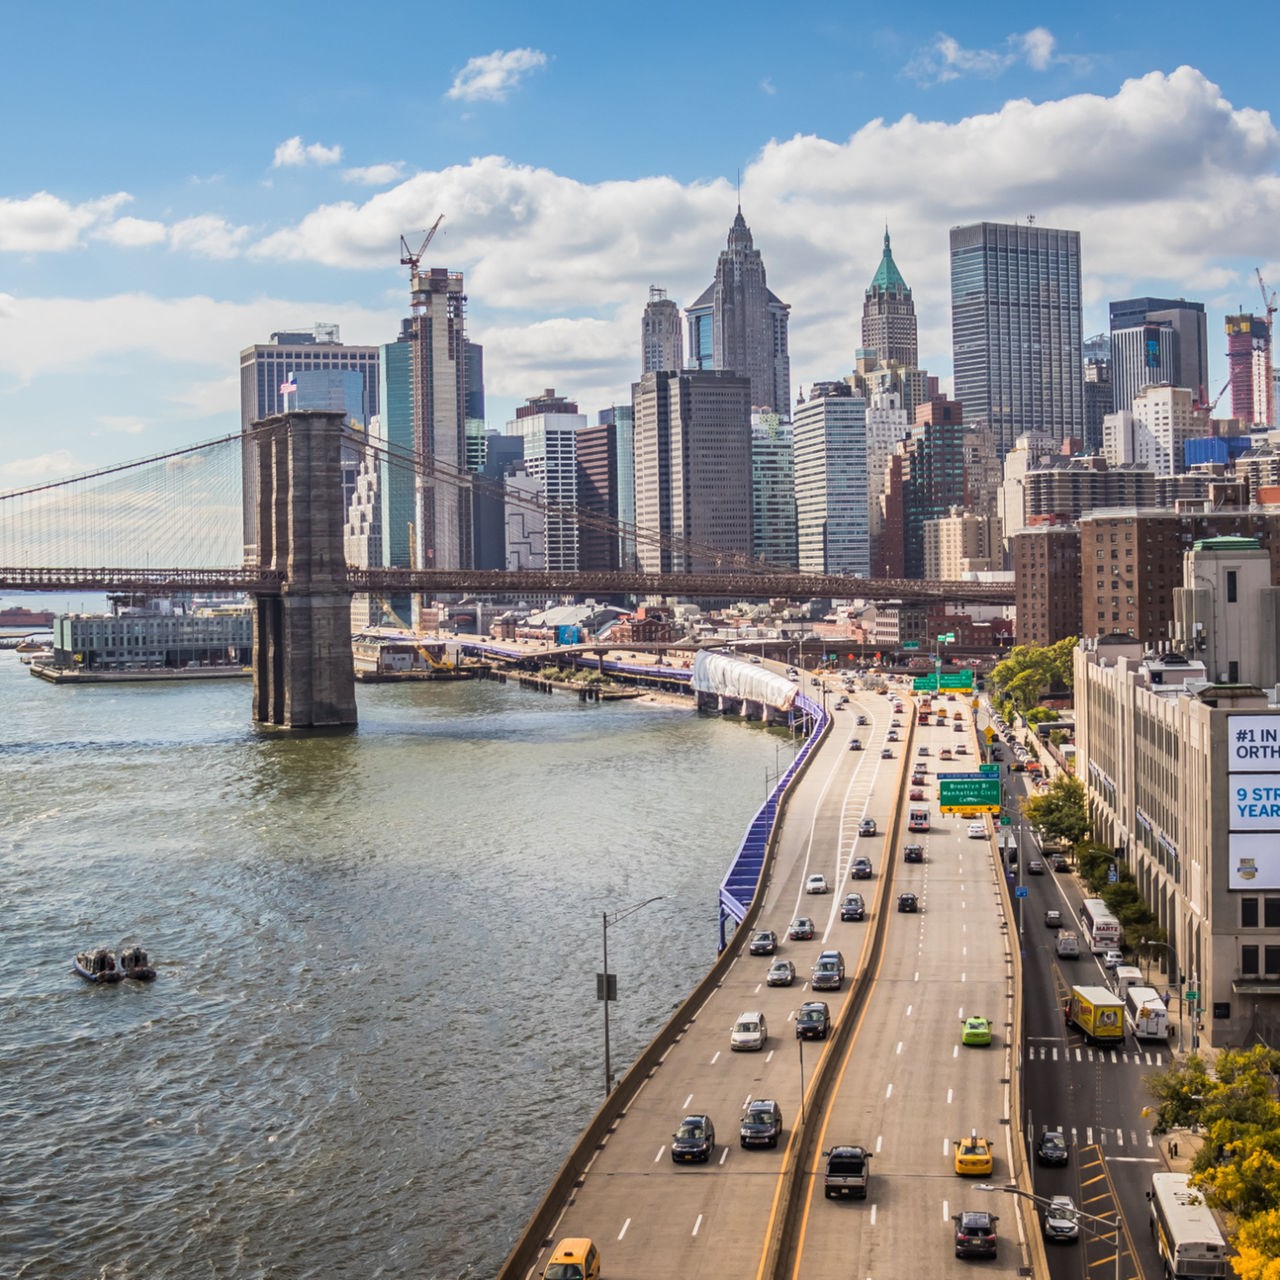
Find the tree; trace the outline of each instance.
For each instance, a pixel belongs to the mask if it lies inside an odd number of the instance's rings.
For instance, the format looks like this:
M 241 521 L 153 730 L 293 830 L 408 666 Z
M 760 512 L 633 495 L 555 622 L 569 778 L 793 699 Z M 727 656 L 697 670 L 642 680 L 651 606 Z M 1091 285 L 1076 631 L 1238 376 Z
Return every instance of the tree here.
M 1229 1261 L 1239 1280 L 1280 1280 L 1280 1209 L 1268 1209 L 1243 1224 L 1233 1240 L 1238 1253 Z
M 1084 838 L 1089 828 L 1084 786 L 1076 777 L 1058 773 L 1042 793 L 1024 799 L 1021 808 L 1024 818 L 1050 838 L 1062 840 L 1074 845 Z
M 1005 659 L 992 669 L 991 678 L 1002 690 L 1004 698 L 1025 714 L 1035 707 L 1046 690 L 1056 687 L 1070 689 L 1073 684 L 1073 654 L 1078 642 L 1075 637 L 1069 637 L 1049 646 L 1016 646 Z

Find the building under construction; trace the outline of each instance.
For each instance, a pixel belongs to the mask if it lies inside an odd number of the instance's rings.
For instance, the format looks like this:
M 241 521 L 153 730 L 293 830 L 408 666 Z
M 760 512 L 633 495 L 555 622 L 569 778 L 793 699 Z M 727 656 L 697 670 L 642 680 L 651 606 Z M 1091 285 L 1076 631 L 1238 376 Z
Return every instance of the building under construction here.
M 1271 348 L 1271 326 L 1266 318 L 1244 313 L 1226 317 L 1228 345 L 1229 382 L 1233 415 L 1249 426 L 1271 426 L 1275 424 Z

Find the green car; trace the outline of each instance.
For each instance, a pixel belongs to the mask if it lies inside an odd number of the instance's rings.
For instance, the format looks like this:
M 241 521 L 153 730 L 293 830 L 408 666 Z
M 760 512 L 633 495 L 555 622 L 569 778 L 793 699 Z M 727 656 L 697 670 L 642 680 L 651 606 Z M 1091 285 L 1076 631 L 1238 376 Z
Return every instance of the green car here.
M 989 1046 L 992 1042 L 992 1036 L 991 1023 L 987 1018 L 979 1016 L 971 1016 L 965 1019 L 962 1037 L 962 1043 L 967 1046 Z

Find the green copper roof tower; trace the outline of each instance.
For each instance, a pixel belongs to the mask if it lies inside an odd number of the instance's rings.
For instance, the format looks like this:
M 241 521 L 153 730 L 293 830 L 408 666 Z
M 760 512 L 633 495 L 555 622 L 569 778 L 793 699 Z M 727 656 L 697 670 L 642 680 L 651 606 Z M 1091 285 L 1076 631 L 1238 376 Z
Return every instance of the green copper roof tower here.
M 866 291 L 862 321 L 861 348 L 875 351 L 880 365 L 884 366 L 892 362 L 908 368 L 916 368 L 918 363 L 917 324 L 911 292 L 893 258 L 889 232 L 886 225 L 882 259 L 869 287 Z

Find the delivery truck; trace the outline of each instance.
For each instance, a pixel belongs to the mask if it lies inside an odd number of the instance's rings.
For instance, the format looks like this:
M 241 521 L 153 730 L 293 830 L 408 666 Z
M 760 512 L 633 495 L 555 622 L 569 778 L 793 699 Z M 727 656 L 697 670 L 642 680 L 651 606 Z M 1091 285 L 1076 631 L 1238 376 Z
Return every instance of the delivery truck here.
M 1125 1006 L 1137 1040 L 1167 1040 L 1169 1027 L 1167 1008 L 1161 996 L 1154 988 L 1142 986 L 1132 986 L 1126 991 Z
M 1080 1030 L 1087 1041 L 1100 1046 L 1122 1046 L 1124 1039 L 1124 1003 L 1106 987 L 1073 986 L 1064 1009 L 1066 1023 Z

